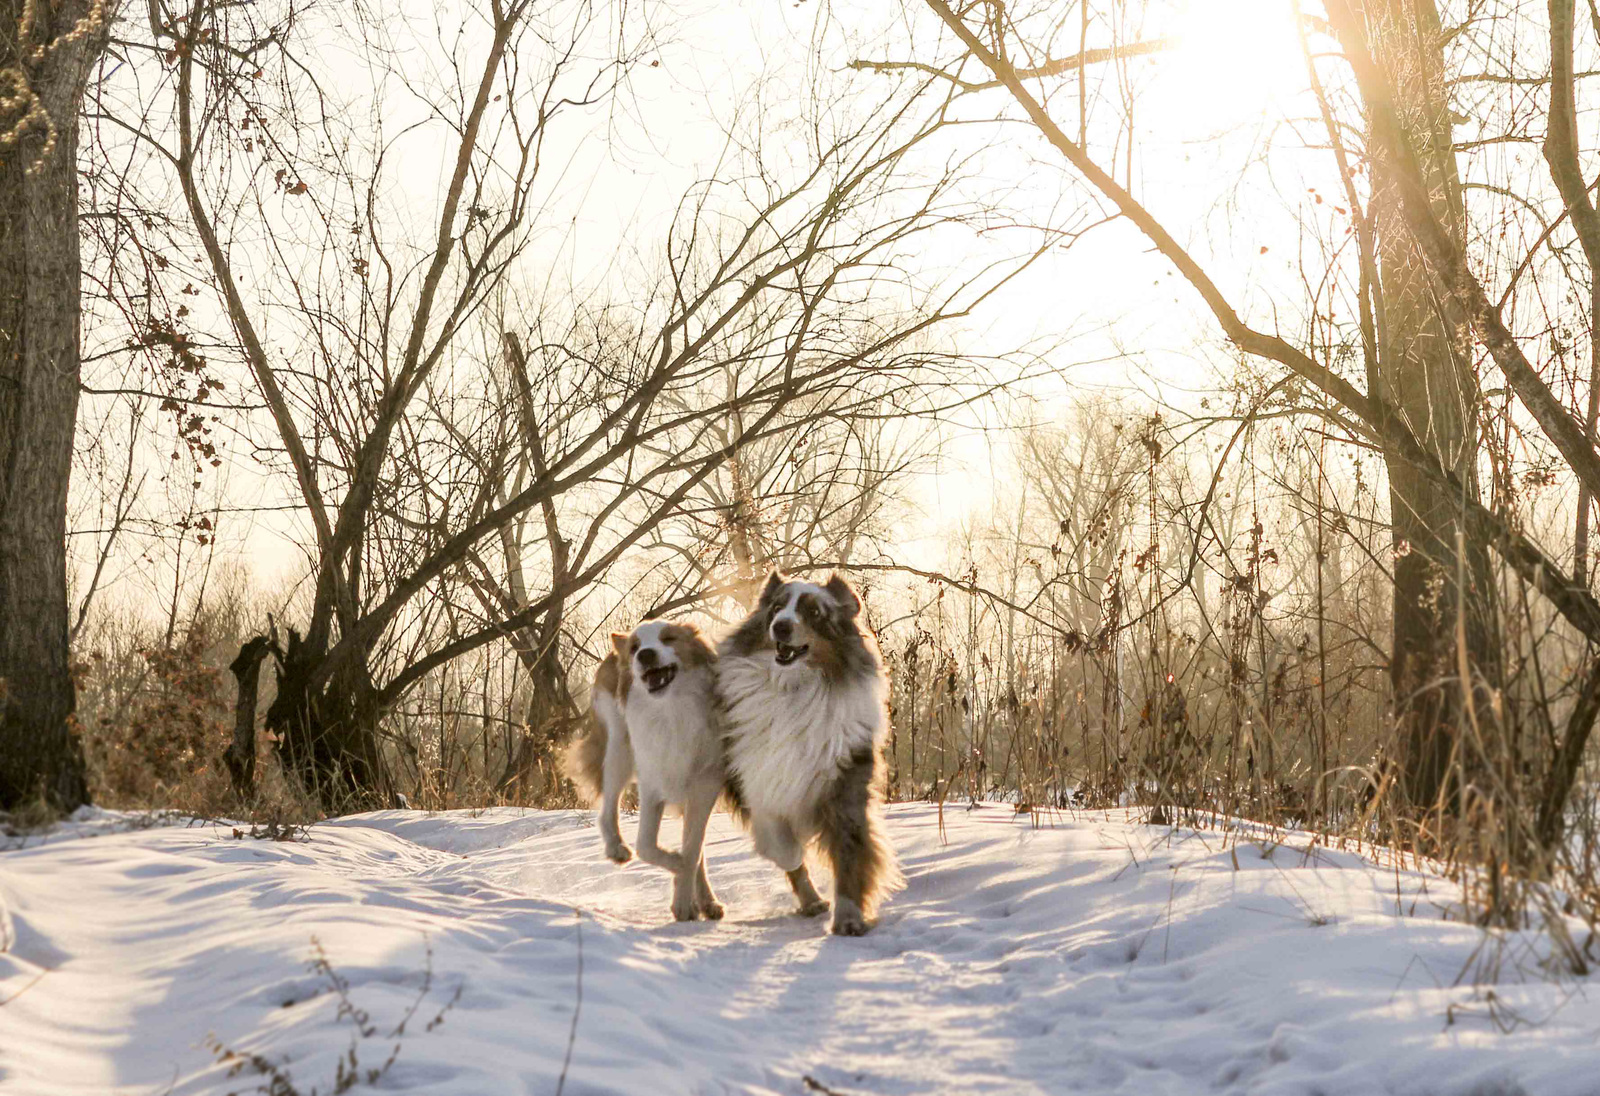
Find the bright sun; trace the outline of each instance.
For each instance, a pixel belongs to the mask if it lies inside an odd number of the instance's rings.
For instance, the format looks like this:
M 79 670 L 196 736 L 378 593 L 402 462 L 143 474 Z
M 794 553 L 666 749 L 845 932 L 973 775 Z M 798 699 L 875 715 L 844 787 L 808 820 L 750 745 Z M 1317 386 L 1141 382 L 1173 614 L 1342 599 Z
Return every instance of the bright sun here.
M 1306 84 L 1304 61 L 1296 29 L 1294 0 L 1187 0 L 1175 20 L 1176 49 L 1170 58 L 1171 68 L 1159 83 L 1168 89 L 1165 97 L 1177 115 L 1198 125 L 1229 125 L 1272 108 L 1279 102 L 1298 93 Z

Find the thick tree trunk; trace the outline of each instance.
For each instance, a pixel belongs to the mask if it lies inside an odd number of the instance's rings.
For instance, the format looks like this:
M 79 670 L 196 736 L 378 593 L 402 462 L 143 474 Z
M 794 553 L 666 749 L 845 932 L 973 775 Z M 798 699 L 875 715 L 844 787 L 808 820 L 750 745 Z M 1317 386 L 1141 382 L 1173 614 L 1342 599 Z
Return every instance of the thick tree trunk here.
M 530 694 L 525 722 L 526 730 L 515 745 L 496 784 L 497 793 L 516 802 L 536 802 L 557 788 L 561 779 L 555 762 L 558 749 L 579 723 L 582 717 L 567 685 L 566 671 L 560 659 L 560 633 L 563 615 L 559 602 L 538 629 L 528 629 L 518 639 L 517 653 L 530 676 Z
M 234 790 L 241 798 L 249 798 L 254 790 L 256 758 L 255 718 L 258 705 L 260 668 L 265 658 L 276 649 L 275 639 L 264 636 L 256 636 L 242 645 L 239 654 L 229 667 L 237 681 L 236 722 L 233 739 L 224 756 Z
M 324 688 L 310 684 L 327 655 L 292 629 L 278 674 L 278 693 L 266 716 L 266 726 L 278 735 L 285 768 L 329 815 L 389 806 L 392 797 L 376 734 L 378 712 L 375 689 L 366 670 L 365 658 L 351 658 Z
M 9 808 L 42 794 L 57 809 L 69 810 L 88 800 L 82 752 L 72 726 L 75 692 L 69 669 L 65 539 L 66 507 L 79 388 L 80 257 L 77 218 L 77 117 L 89 67 L 105 39 L 104 28 L 86 22 L 92 5 L 85 2 L 26 4 L 21 0 L 0 0 L 0 102 L 10 102 L 0 109 L 0 808 Z
M 1487 545 L 1457 538 L 1465 501 L 1438 489 L 1436 482 L 1394 452 L 1386 454 L 1395 553 L 1392 681 L 1403 749 L 1404 789 L 1413 808 L 1452 807 L 1457 793 L 1450 780 L 1451 761 L 1472 683 L 1460 682 L 1456 646 L 1458 617 L 1465 623 L 1467 663 L 1483 681 L 1497 684 L 1499 659 L 1493 624 L 1493 577 Z M 1380 395 L 1414 435 L 1478 498 L 1477 392 L 1468 328 L 1447 318 L 1421 252 L 1408 229 L 1388 162 L 1373 158 L 1373 205 L 1380 276 Z M 1462 190 L 1453 149 L 1442 53 L 1442 35 L 1435 0 L 1369 0 L 1367 38 L 1396 88 L 1396 109 L 1430 190 L 1435 215 L 1461 248 L 1465 248 Z

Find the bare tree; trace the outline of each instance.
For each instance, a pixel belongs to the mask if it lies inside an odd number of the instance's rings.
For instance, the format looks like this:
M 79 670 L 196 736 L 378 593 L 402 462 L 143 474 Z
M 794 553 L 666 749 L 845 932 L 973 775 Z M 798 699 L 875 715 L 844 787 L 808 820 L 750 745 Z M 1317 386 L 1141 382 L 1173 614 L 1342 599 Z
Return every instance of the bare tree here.
M 113 4 L 103 0 L 41 4 L 25 0 L 7 0 L 0 8 L 0 808 L 10 808 L 41 795 L 54 807 L 68 811 L 88 799 L 81 751 L 71 724 L 76 698 L 69 665 L 65 528 L 80 370 L 80 256 L 77 183 L 79 113 L 89 73 L 106 40 Z
M 1336 18 L 1333 26 L 1343 39 L 1361 33 L 1377 47 L 1377 62 L 1391 75 L 1396 111 L 1412 163 L 1401 166 L 1385 143 L 1368 140 L 1372 181 L 1367 216 L 1357 222 L 1362 284 L 1363 345 L 1367 389 L 1458 482 L 1461 495 L 1480 502 L 1477 410 L 1481 402 L 1467 327 L 1450 316 L 1405 220 L 1399 188 L 1407 168 L 1419 173 L 1430 197 L 1432 216 L 1457 250 L 1466 249 L 1466 210 L 1452 138 L 1442 26 L 1433 0 L 1383 0 L 1365 5 L 1360 28 Z M 1393 638 L 1390 663 L 1393 693 L 1405 740 L 1404 769 L 1410 801 L 1428 808 L 1447 795 L 1453 730 L 1466 722 L 1464 689 L 1446 683 L 1454 676 L 1455 620 L 1465 619 L 1468 660 L 1491 690 L 1501 681 L 1489 544 L 1477 538 L 1458 540 L 1462 501 L 1390 444 L 1385 450 L 1394 551 Z M 1347 195 L 1355 196 L 1357 185 L 1341 147 Z
M 952 349 L 928 349 L 932 330 L 966 314 L 1038 252 L 932 285 L 898 271 L 895 258 L 925 235 L 981 222 L 987 205 L 965 189 L 966 161 L 919 155 L 947 127 L 942 81 L 806 127 L 730 141 L 717 175 L 684 196 L 652 277 L 612 304 L 610 290 L 576 299 L 528 291 L 524 265 L 547 194 L 543 151 L 565 120 L 605 100 L 647 49 L 612 21 L 616 11 L 579 1 L 550 8 L 490 0 L 450 47 L 446 89 L 411 88 L 447 151 L 445 184 L 424 239 L 414 231 L 415 210 L 387 207 L 404 137 L 383 136 L 397 105 L 384 97 L 384 83 L 409 80 L 383 53 L 381 27 L 361 23 L 379 85 L 363 132 L 297 51 L 303 14 L 201 2 L 152 30 L 164 74 L 155 83 L 171 110 L 134 109 L 121 127 L 178 188 L 217 306 L 269 418 L 275 459 L 312 528 L 310 608 L 283 648 L 277 695 L 267 714 L 290 768 L 331 807 L 384 795 L 380 721 L 412 689 L 461 655 L 509 639 L 539 683 L 540 707 L 571 710 L 559 648 L 566 607 L 664 523 L 691 510 L 700 486 L 741 452 L 869 411 L 951 380 L 961 369 Z
M 1084 126 L 1065 123 L 1047 104 L 1055 73 L 1081 74 L 1089 56 L 1050 57 L 1059 18 L 986 2 L 957 9 L 939 0 L 924 2 L 958 46 L 960 60 L 934 65 L 965 86 L 1004 88 L 1012 104 L 1094 194 L 1133 225 L 1197 292 L 1227 338 L 1247 354 L 1284 366 L 1321 402 L 1313 413 L 1330 416 L 1359 443 L 1380 447 L 1390 468 L 1397 554 L 1419 553 L 1397 578 L 1395 674 L 1411 729 L 1407 737 L 1411 798 L 1417 810 L 1449 809 L 1461 787 L 1446 780 L 1450 767 L 1465 764 L 1464 735 L 1489 734 L 1483 713 L 1493 710 L 1499 652 L 1490 641 L 1494 590 L 1485 553 L 1493 550 L 1516 578 L 1541 593 L 1570 628 L 1592 640 L 1600 639 L 1600 606 L 1554 554 L 1535 542 L 1503 500 L 1484 500 L 1476 484 L 1480 367 L 1494 367 L 1519 402 L 1524 422 L 1588 490 L 1600 485 L 1600 463 L 1582 417 L 1564 404 L 1511 328 L 1468 259 L 1467 242 L 1492 234 L 1474 232 L 1460 196 L 1444 92 L 1447 83 L 1440 45 L 1471 28 L 1442 26 L 1432 0 L 1387 4 L 1331 3 L 1323 32 L 1336 39 L 1351 78 L 1340 81 L 1366 134 L 1364 154 L 1376 171 L 1367 182 L 1347 152 L 1352 118 L 1336 116 L 1323 84 L 1331 61 L 1316 62 L 1310 70 L 1361 239 L 1356 264 L 1361 328 L 1356 352 L 1366 384 L 1351 383 L 1340 360 L 1315 338 L 1304 344 L 1249 324 L 1212 274 L 1088 147 Z M 1563 737 L 1562 756 L 1581 749 L 1593 718 L 1592 704 L 1579 702 Z M 1553 54 L 1571 57 L 1570 24 L 1557 13 Z M 1574 692 L 1585 699 L 1600 691 L 1600 673 L 1589 667 Z M 1559 93 L 1550 123 L 1554 133 L 1566 126 Z M 960 74 L 971 62 L 989 74 L 982 82 Z M 1550 145 L 1551 159 L 1562 162 L 1560 139 Z M 1549 793 L 1563 803 L 1568 783 Z M 1570 63 L 1557 72 L 1570 88 Z M 1472 360 L 1474 340 L 1488 353 Z M 1582 204 L 1568 211 L 1581 222 Z

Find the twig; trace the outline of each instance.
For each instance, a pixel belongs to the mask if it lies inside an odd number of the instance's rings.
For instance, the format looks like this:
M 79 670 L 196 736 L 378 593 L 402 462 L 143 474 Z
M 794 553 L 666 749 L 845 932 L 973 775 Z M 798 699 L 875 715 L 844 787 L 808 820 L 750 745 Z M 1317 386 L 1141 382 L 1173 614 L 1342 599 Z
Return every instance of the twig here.
M 583 952 L 581 922 L 581 909 L 574 907 L 576 930 L 577 964 L 575 998 L 574 1010 L 561 1072 L 559 1076 L 555 1096 L 561 1096 L 567 1076 L 574 1048 L 582 1001 L 583 973 Z
M 47 974 L 51 973 L 53 968 L 46 968 L 41 970 L 39 974 L 20 989 L 9 997 L 0 1000 L 0 1006 L 8 1005 L 17 999 L 40 982 Z

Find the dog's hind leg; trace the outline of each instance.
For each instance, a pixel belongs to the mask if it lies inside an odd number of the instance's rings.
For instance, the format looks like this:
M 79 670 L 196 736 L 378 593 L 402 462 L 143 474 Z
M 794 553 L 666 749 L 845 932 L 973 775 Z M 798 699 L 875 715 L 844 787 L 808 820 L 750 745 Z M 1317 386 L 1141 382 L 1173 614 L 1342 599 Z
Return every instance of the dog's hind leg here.
M 681 863 L 675 880 L 673 904 L 674 917 L 679 921 L 690 920 L 703 913 L 708 919 L 720 919 L 724 912 L 711 890 L 704 866 L 703 847 L 707 825 L 720 790 L 716 785 L 693 789 L 685 806 L 683 834 L 680 851 Z
M 812 882 L 806 865 L 802 862 L 801 866 L 788 872 L 787 877 L 796 897 L 798 905 L 797 915 L 804 917 L 813 917 L 828 911 L 831 904 L 819 895 Z
M 752 835 L 757 853 L 785 870 L 797 900 L 799 916 L 809 917 L 825 912 L 830 908 L 828 902 L 820 897 L 811 880 L 804 859 L 804 847 L 788 820 L 783 818 L 768 817 L 756 819 L 752 826 Z
M 620 799 L 634 775 L 635 765 L 626 723 L 621 718 L 607 719 L 601 712 L 606 725 L 607 736 L 598 824 L 604 839 L 606 856 L 617 864 L 624 864 L 632 858 L 633 854 L 621 835 L 618 815 Z M 597 713 L 603 710 L 597 703 Z
M 682 857 L 677 853 L 661 849 L 658 842 L 660 827 L 666 804 L 660 793 L 653 789 L 648 789 L 641 783 L 640 796 L 639 828 L 637 837 L 638 855 L 644 862 L 663 868 L 676 875 L 681 869 Z
M 716 897 L 711 887 L 706 869 L 703 852 L 696 874 L 696 899 L 700 914 L 708 920 L 720 920 L 724 916 L 725 908 Z

